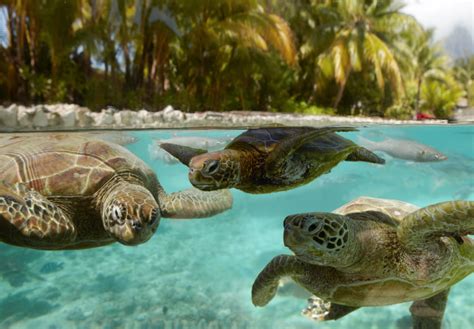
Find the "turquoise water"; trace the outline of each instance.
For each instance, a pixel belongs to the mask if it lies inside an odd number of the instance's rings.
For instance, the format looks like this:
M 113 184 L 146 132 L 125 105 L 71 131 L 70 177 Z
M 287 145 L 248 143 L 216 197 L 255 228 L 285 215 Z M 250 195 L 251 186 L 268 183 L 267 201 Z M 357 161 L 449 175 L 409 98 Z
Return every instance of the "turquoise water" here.
M 384 328 L 408 328 L 407 321 L 409 303 L 383 307 L 361 309 L 336 322 L 316 323 L 301 316 L 300 312 L 306 303 L 304 299 L 289 295 L 278 295 L 266 308 L 256 308 L 251 304 L 250 291 L 254 278 L 268 261 L 276 255 L 290 252 L 282 244 L 282 220 L 289 214 L 310 211 L 330 211 L 360 196 L 397 199 L 422 206 L 446 200 L 459 199 L 474 200 L 474 126 L 377 126 L 342 135 L 356 141 L 358 135 L 375 140 L 384 137 L 411 139 L 430 145 L 450 157 L 447 161 L 436 163 L 415 163 L 386 156 L 387 164 L 380 166 L 363 163 L 343 162 L 327 174 L 305 186 L 285 192 L 263 195 L 250 195 L 233 189 L 234 205 L 232 210 L 212 218 L 191 220 L 171 220 L 163 219 L 155 236 L 147 243 L 137 247 L 127 247 L 117 244 L 96 249 L 77 251 L 38 251 L 0 245 L 1 265 L 0 274 L 0 328 L 164 328 L 168 329 L 221 328 L 229 329 Z M 168 193 L 189 187 L 186 168 L 181 165 L 170 165 L 153 158 L 153 139 L 180 136 L 230 137 L 238 135 L 241 131 L 222 130 L 174 131 L 129 131 L 139 141 L 125 146 L 152 166 Z M 445 318 L 445 328 L 474 328 L 474 277 L 472 275 L 452 288 Z

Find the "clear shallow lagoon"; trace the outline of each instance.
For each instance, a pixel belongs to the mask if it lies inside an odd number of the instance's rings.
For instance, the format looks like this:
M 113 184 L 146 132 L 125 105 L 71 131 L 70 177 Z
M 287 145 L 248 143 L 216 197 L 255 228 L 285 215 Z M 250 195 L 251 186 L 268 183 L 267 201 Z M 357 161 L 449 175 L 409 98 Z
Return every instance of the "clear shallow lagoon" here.
M 101 248 L 77 251 L 38 251 L 0 245 L 0 328 L 105 328 L 228 329 L 387 328 L 409 328 L 407 321 L 409 303 L 383 307 L 361 309 L 335 322 L 313 322 L 299 315 L 307 301 L 291 296 L 277 296 L 266 308 L 254 308 L 250 298 L 251 285 L 257 274 L 272 257 L 282 253 L 291 253 L 283 245 L 282 220 L 289 214 L 313 211 L 330 211 L 360 196 L 398 199 L 420 206 L 453 199 L 474 200 L 474 126 L 370 126 L 357 132 L 340 134 L 356 141 L 358 135 L 375 140 L 386 137 L 415 140 L 432 146 L 449 157 L 447 161 L 435 163 L 417 163 L 396 159 L 382 154 L 388 162 L 383 166 L 350 162 L 342 162 L 328 174 L 320 177 L 308 185 L 288 191 L 264 195 L 250 195 L 233 189 L 234 205 L 232 210 L 209 219 L 181 220 L 163 219 L 155 236 L 147 243 L 137 247 L 127 247 L 117 244 Z M 225 137 L 239 135 L 240 130 L 157 130 L 130 132 L 139 142 L 125 146 L 152 166 L 168 193 L 189 187 L 186 168 L 181 165 L 170 165 L 153 159 L 150 153 L 151 139 L 184 136 Z M 445 328 L 469 328 L 474 326 L 474 276 L 472 275 L 452 288 L 445 318 Z

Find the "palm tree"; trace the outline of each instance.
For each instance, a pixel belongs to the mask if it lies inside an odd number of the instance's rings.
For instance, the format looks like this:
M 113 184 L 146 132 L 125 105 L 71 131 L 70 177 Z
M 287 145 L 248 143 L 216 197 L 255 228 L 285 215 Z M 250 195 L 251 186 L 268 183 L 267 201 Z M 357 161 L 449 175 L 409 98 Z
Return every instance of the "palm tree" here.
M 447 70 L 446 66 L 447 62 L 447 57 L 443 55 L 441 47 L 432 43 L 434 30 L 428 30 L 420 34 L 413 34 L 413 37 L 408 42 L 410 49 L 411 59 L 412 59 L 410 64 L 413 77 L 416 83 L 415 110 L 415 114 L 419 113 L 421 93 L 423 83 L 427 80 L 434 80 L 442 82 L 447 81 Z
M 249 72 L 250 67 L 255 68 L 252 64 L 262 54 L 266 53 L 271 49 L 275 50 L 288 65 L 294 65 L 296 61 L 296 52 L 291 31 L 287 23 L 279 16 L 266 12 L 257 0 L 193 1 L 183 2 L 181 9 L 182 16 L 186 21 L 182 24 L 184 33 L 180 42 L 182 56 L 179 60 L 179 68 L 183 73 L 183 82 L 189 94 L 195 96 L 203 106 L 219 107 L 222 103 L 222 91 L 227 90 L 237 91 L 241 109 L 246 107 L 244 93 L 246 89 L 251 88 L 245 80 L 257 71 Z M 234 70 L 238 62 L 238 73 Z
M 404 5 L 392 0 L 379 1 L 375 0 L 335 0 L 331 1 L 324 1 L 324 4 L 316 4 L 314 10 L 317 24 L 314 32 L 318 40 L 312 42 L 313 46 L 317 53 L 316 66 L 319 72 L 320 79 L 334 79 L 339 87 L 332 106 L 337 107 L 343 96 L 347 81 L 352 72 L 358 72 L 369 69 L 373 72 L 378 87 L 383 91 L 386 79 L 389 81 L 394 94 L 397 98 L 403 94 L 403 87 L 401 75 L 398 63 L 392 47 L 392 42 L 397 38 L 397 34 L 402 30 L 401 26 L 407 22 L 411 22 L 413 18 L 400 12 Z M 392 25 L 396 22 L 397 29 Z
M 463 89 L 465 90 L 469 105 L 473 106 L 474 100 L 474 89 L 473 91 L 474 85 L 474 55 L 468 58 L 458 59 L 455 64 L 453 71 L 454 75 L 459 82 L 463 85 Z
M 429 79 L 425 80 L 421 88 L 422 108 L 426 111 L 432 112 L 437 118 L 450 118 L 453 110 L 461 97 L 465 96 L 465 93 L 462 87 L 452 76 L 448 75 L 444 81 Z

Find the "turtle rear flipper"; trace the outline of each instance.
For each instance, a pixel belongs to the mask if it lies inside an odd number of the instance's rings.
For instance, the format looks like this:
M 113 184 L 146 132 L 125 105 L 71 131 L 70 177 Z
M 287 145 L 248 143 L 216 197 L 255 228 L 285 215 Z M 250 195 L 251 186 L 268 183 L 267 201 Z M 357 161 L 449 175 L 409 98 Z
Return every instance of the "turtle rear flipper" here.
M 281 141 L 268 156 L 265 162 L 265 168 L 269 175 L 278 174 L 281 168 L 282 164 L 295 152 L 302 146 L 307 143 L 312 141 L 314 139 L 329 133 L 333 133 L 341 131 L 357 131 L 357 129 L 353 127 L 325 127 L 321 128 L 314 128 L 314 130 L 301 134 L 291 136 Z
M 325 301 L 317 296 L 313 296 L 308 299 L 308 304 L 306 308 L 302 311 L 302 314 L 310 319 L 318 321 L 322 321 L 337 320 L 354 311 L 360 307 L 355 307 L 343 305 Z
M 204 192 L 195 188 L 191 188 L 183 191 L 167 194 L 162 191 L 159 196 L 161 211 L 163 217 L 174 218 L 201 218 L 213 216 L 231 208 L 233 201 L 232 195 L 228 189 Z
M 447 302 L 448 295 L 449 293 L 449 289 L 447 289 L 438 294 L 426 299 L 416 301 L 411 305 L 410 310 L 412 317 L 412 325 L 413 329 L 442 329 L 442 322 Z
M 19 246 L 23 246 L 42 249 L 55 249 L 56 245 L 61 246 L 75 240 L 77 232 L 75 227 L 69 216 L 61 209 L 34 190 L 30 190 L 25 185 L 18 183 L 12 186 L 1 182 L 0 187 L 0 240 L 7 243 Z
M 188 147 L 189 146 L 184 146 L 175 144 L 167 143 L 161 143 L 159 146 L 167 152 L 176 158 L 182 163 L 187 166 L 189 166 L 189 163 L 191 159 L 195 156 L 202 154 L 207 153 L 207 150 Z
M 385 159 L 382 158 L 377 155 L 371 151 L 363 147 L 359 147 L 351 153 L 346 159 L 346 161 L 360 161 L 373 163 L 380 164 L 385 164 Z
M 451 201 L 436 204 L 417 210 L 405 217 L 398 228 L 398 234 L 400 241 L 410 248 L 416 249 L 423 245 L 428 240 L 434 237 L 451 236 L 461 236 L 474 234 L 474 201 Z

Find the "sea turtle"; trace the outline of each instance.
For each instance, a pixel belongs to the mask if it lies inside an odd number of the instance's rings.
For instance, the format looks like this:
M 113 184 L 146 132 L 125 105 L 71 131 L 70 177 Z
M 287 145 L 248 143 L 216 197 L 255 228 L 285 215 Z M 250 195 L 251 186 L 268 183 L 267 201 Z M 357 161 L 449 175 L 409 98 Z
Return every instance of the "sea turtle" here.
M 96 247 L 109 244 L 117 241 L 126 245 L 136 245 L 147 241 L 157 229 L 161 217 L 184 218 L 207 217 L 221 212 L 231 207 L 233 198 L 228 190 L 216 193 L 203 192 L 195 188 L 171 194 L 166 194 L 153 171 L 144 162 L 122 146 L 104 141 L 90 139 L 84 136 L 64 135 L 32 136 L 25 135 L 3 139 L 0 143 L 0 241 L 10 244 L 38 249 L 78 249 Z
M 189 173 L 190 182 L 197 188 L 207 191 L 233 187 L 249 193 L 267 193 L 291 189 L 308 183 L 323 174 L 328 172 L 341 161 L 363 161 L 382 164 L 384 160 L 368 150 L 336 134 L 337 131 L 353 131 L 357 129 L 350 127 L 326 127 L 322 128 L 302 127 L 277 127 L 271 128 L 250 129 L 238 136 L 221 151 L 212 152 L 166 143 L 160 146 L 190 168 Z
M 265 306 L 276 294 L 281 277 L 289 277 L 317 297 L 307 310 L 315 318 L 322 320 L 337 319 L 363 306 L 379 306 L 414 301 L 410 308 L 416 329 L 421 322 L 424 328 L 439 328 L 446 304 L 449 288 L 474 271 L 474 244 L 466 235 L 474 233 L 474 201 L 454 201 L 435 204 L 421 209 L 400 201 L 361 197 L 331 213 L 305 213 L 287 216 L 284 221 L 284 242 L 296 255 L 281 255 L 272 259 L 256 278 L 252 288 L 252 301 L 255 306 Z

